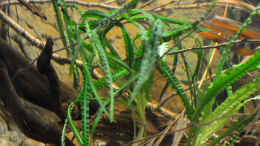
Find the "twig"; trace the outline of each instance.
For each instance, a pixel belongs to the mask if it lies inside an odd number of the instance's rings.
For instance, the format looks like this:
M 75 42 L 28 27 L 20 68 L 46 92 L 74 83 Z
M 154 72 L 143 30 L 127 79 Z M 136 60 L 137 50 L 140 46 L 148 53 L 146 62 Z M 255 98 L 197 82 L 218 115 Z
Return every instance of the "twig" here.
M 210 57 L 208 65 L 205 71 L 204 72 L 202 77 L 200 81 L 199 80 L 199 84 L 198 88 L 201 88 L 202 85 L 204 81 L 204 79 L 205 81 L 208 73 L 208 69 L 209 70 L 212 64 L 214 59 L 215 59 L 217 50 L 217 48 L 214 48 L 214 49 L 211 56 Z M 228 5 L 230 1 L 228 0 L 225 6 L 224 16 L 225 18 L 228 12 L 229 5 Z M 221 33 L 221 32 L 217 34 L 219 35 L 223 34 Z M 216 42 L 216 45 L 218 45 L 218 42 Z
M 246 113 L 244 114 L 235 114 L 231 115 L 228 113 L 222 115 L 221 116 L 206 122 L 202 123 L 194 123 L 192 122 L 185 127 L 184 128 L 176 129 L 168 131 L 167 135 L 168 134 L 179 132 L 196 127 L 206 126 L 211 124 L 217 121 L 218 120 L 220 120 L 224 118 L 230 117 L 232 118 L 236 116 L 240 117 L 242 116 L 251 115 Z M 131 146 L 129 145 L 139 142 L 146 141 L 155 137 L 158 137 L 164 134 L 164 131 L 170 126 L 172 129 L 177 120 L 179 120 L 180 114 L 178 114 L 178 116 L 175 120 L 169 121 L 171 122 L 167 128 L 160 132 L 156 134 L 141 138 L 138 138 L 134 140 L 129 142 L 127 145 L 127 146 Z
M 42 49 L 44 46 L 44 42 L 36 38 L 24 29 L 11 18 L 5 14 L 1 9 L 0 12 L 0 19 L 4 20 L 7 23 L 16 31 L 23 36 L 30 42 L 37 47 Z M 201 49 L 207 49 L 218 48 L 223 47 L 227 45 L 227 43 L 223 43 L 218 45 L 212 46 L 207 46 L 184 49 L 170 52 L 167 53 L 167 55 L 172 55 L 189 51 Z M 67 63 L 71 63 L 71 61 L 70 60 L 65 58 L 55 57 L 55 53 L 53 59 L 56 61 Z M 237 40 L 232 42 L 235 44 L 238 44 L 242 42 L 242 40 Z M 260 42 L 260 40 L 245 40 L 248 42 Z M 83 64 L 77 63 L 80 66 Z M 45 1 L 47 0 L 42 0 Z M 13 0 L 9 0 L 11 1 Z M 35 1 L 37 0 L 33 0 Z M 1 6 L 1 2 L 0 4 Z M 244 43 L 244 40 L 243 41 Z
M 33 5 L 32 5 L 24 0 L 17 0 L 23 5 L 30 11 L 35 15 L 38 16 L 42 19 L 47 20 L 47 17 L 41 12 L 40 8 Z
M 166 9 L 196 9 L 204 7 L 207 7 L 211 5 L 213 3 L 209 2 L 204 2 L 204 3 L 188 4 L 183 4 L 175 6 L 167 7 L 169 6 L 163 7 Z M 249 4 L 241 1 L 231 1 L 228 3 L 234 7 L 242 9 L 248 11 L 248 12 L 254 10 L 255 8 L 255 6 Z M 222 6 L 226 4 L 227 0 L 219 0 L 217 4 L 218 6 Z M 159 7 L 155 10 L 157 11 L 160 11 L 161 7 Z M 257 13 L 260 14 L 260 12 Z
M 219 48 L 224 47 L 229 43 L 227 42 L 223 43 L 217 45 L 213 45 L 198 47 L 196 47 L 185 49 L 180 50 L 172 51 L 166 54 L 169 55 L 173 55 L 186 52 L 195 50 L 204 49 L 208 49 Z M 234 44 L 238 44 L 246 42 L 244 41 L 251 43 L 255 43 L 260 42 L 260 40 L 238 40 L 231 42 Z
M 172 94 L 162 99 L 159 103 L 157 109 L 160 110 L 160 109 L 167 101 L 173 97 L 178 95 L 179 94 L 175 93 L 173 94 Z M 192 88 L 187 88 L 183 90 L 185 91 L 185 92 L 190 90 Z
M 104 2 L 104 4 L 110 4 L 116 1 L 117 0 L 112 0 Z
M 155 144 L 156 146 L 160 146 L 159 145 L 170 131 L 173 127 L 175 125 L 176 125 L 179 120 L 182 119 L 184 120 L 185 110 L 183 110 L 181 114 L 179 114 L 177 118 L 175 119 L 177 120 L 172 121 L 163 131 L 163 132 Z
M 212 2 L 210 6 L 207 10 L 206 13 L 202 16 L 196 21 L 189 25 L 192 25 L 191 27 L 192 27 L 190 31 L 188 32 L 182 37 L 178 40 L 178 44 L 177 42 L 173 47 L 174 48 L 185 39 L 191 35 L 194 31 L 196 31 L 203 21 L 204 21 L 208 18 L 210 17 L 211 13 L 214 8 L 216 4 L 217 0 L 215 0 L 214 2 L 213 0 L 213 4 Z M 162 58 L 166 55 L 169 55 L 167 54 L 171 51 L 167 51 L 167 52 L 163 54 L 160 58 Z M 189 27 L 191 26 L 187 26 Z
M 167 6 L 176 2 L 177 1 L 170 1 L 166 3 L 151 9 L 148 11 L 153 11 L 157 9 L 166 7 Z
M 180 117 L 180 113 L 177 118 L 173 120 L 171 120 L 167 127 L 168 128 L 166 128 L 160 132 L 156 134 L 148 136 L 142 138 L 138 138 L 134 140 L 129 142 L 127 145 L 128 146 L 130 146 L 135 143 L 144 141 L 148 141 L 150 139 L 158 137 L 164 134 L 170 133 L 169 130 L 171 130 L 179 118 Z
M 10 25 L 16 32 L 20 34 L 28 40 L 28 41 L 32 43 L 32 45 L 34 45 L 38 47 L 38 48 L 42 48 L 44 47 L 44 43 L 40 40 L 36 38 L 28 32 L 18 24 L 11 18 L 5 14 L 1 9 L 0 12 L 0 19 L 1 19 Z
M 31 42 L 31 44 L 41 49 L 43 49 L 45 43 L 42 41 L 36 38 L 31 34 L 28 32 L 18 24 L 11 18 L 5 14 L 1 9 L 0 11 L 0 19 L 1 19 L 11 26 L 16 32 L 20 34 L 30 42 Z M 71 60 L 67 58 L 63 58 L 61 57 L 56 53 L 54 53 L 52 58 L 58 63 L 61 64 L 70 64 L 72 62 Z M 76 61 L 76 64 L 80 67 L 82 67 L 82 62 L 80 61 Z M 34 63 L 37 58 L 33 60 L 32 63 Z
M 24 55 L 27 59 L 31 60 L 30 56 L 26 50 L 23 42 L 22 39 L 21 39 L 16 35 L 10 35 L 10 39 L 11 38 L 17 43 Z
M 153 3 L 155 2 L 152 0 L 151 0 L 147 2 L 140 7 L 141 9 L 146 7 L 152 4 Z
M 82 1 L 76 0 L 63 0 L 68 3 L 77 4 L 82 6 L 93 7 L 97 7 L 106 9 L 111 10 L 120 8 L 121 7 L 116 7 L 108 5 L 97 3 L 90 3 Z M 16 0 L 8 0 L 0 2 L 1 7 L 2 6 L 5 5 L 15 5 L 20 3 Z M 51 0 L 30 0 L 29 3 L 51 3 Z
M 208 72 L 211 66 L 216 55 L 217 49 L 218 48 L 214 48 L 214 49 L 211 56 L 210 57 L 209 62 L 204 72 L 200 81 L 199 82 L 198 88 L 201 88 L 204 81 L 205 81 L 208 74 Z

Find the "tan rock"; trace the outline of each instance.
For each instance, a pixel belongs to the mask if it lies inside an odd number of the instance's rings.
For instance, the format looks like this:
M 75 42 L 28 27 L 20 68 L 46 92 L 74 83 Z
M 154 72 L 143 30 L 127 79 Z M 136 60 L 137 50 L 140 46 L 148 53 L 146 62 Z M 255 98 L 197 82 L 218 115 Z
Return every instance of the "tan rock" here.
M 17 145 L 11 142 L 7 139 L 5 137 L 1 137 L 3 138 L 0 138 L 0 146 L 15 146 Z
M 5 120 L 0 116 L 0 135 L 3 135 L 8 129 L 8 127 Z
M 22 144 L 22 146 L 45 146 L 45 144 L 38 141 L 34 140 L 30 138 L 26 139 Z
M 75 145 L 76 146 L 80 146 L 80 145 L 77 140 L 73 132 L 69 132 L 67 135 L 68 139 L 72 140 L 72 141 Z

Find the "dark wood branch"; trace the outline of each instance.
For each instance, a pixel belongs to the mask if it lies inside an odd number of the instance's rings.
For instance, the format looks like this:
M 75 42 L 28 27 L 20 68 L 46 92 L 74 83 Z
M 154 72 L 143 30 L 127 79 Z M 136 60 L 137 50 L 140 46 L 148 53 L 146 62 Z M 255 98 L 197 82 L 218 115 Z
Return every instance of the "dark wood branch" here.
M 62 113 L 59 107 L 61 107 L 61 104 L 59 98 L 60 94 L 60 90 L 59 79 L 57 74 L 55 70 L 51 64 L 51 59 L 53 51 L 53 44 L 54 44 L 51 38 L 48 38 L 46 42 L 45 46 L 43 50 L 38 58 L 37 64 L 37 68 L 40 73 L 46 75 L 47 78 L 49 83 L 49 91 L 51 92 L 53 100 L 52 102 L 57 105 L 54 107 L 58 107 L 55 111 L 59 113 Z M 62 115 L 63 116 L 62 118 L 66 117 Z
M 18 94 L 18 95 L 35 104 L 50 110 L 56 113 L 62 117 L 66 114 L 66 112 L 63 108 L 64 112 L 62 114 L 60 111 L 60 107 L 55 100 L 54 96 L 51 90 L 50 91 L 51 86 L 47 76 L 38 72 L 38 70 L 27 60 L 22 56 L 14 49 L 2 40 L 0 40 L 0 47 L 1 45 L 0 54 L 0 60 L 6 64 L 9 76 L 13 83 Z M 58 100 L 63 103 L 68 102 L 76 98 L 76 91 L 66 85 L 62 82 L 58 81 L 60 86 L 60 95 Z
M 13 116 L 16 123 L 23 133 L 29 137 L 42 142 L 48 143 L 52 143 L 57 145 L 61 145 L 60 139 L 61 135 L 61 125 L 58 124 L 62 121 L 55 113 L 48 110 L 32 103 L 22 98 L 17 94 L 12 82 L 10 79 L 8 69 L 5 63 L 0 59 L 0 78 L 1 82 L 0 87 L 1 98 L 4 102 L 8 110 Z M 66 138 L 66 144 L 70 146 L 75 145 Z

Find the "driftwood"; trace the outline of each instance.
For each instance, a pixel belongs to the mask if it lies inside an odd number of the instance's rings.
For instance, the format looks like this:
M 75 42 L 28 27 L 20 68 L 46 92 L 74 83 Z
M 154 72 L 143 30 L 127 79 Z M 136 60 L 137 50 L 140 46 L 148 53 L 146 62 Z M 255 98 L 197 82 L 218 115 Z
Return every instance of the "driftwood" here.
M 0 60 L 6 65 L 8 72 L 10 78 L 15 88 L 18 95 L 35 104 L 50 110 L 54 112 L 60 116 L 60 117 L 64 117 L 65 112 L 64 109 L 61 109 L 60 104 L 73 99 L 76 97 L 76 92 L 72 89 L 67 86 L 63 83 L 58 81 L 60 88 L 59 99 L 55 99 L 54 94 L 51 89 L 51 85 L 48 78 L 45 74 L 41 74 L 34 66 L 13 48 L 11 47 L 2 40 L 0 40 L 0 47 L 1 45 L 0 54 Z
M 0 48 L 0 97 L 3 101 L 7 109 L 12 115 L 18 126 L 25 135 L 34 139 L 47 143 L 52 143 L 60 146 L 60 144 L 62 121 L 65 114 L 62 109 L 61 102 L 75 98 L 75 92 L 71 89 L 65 86 L 58 79 L 55 71 L 50 64 L 50 57 L 52 50 L 52 42 L 49 40 L 39 59 L 38 67 L 41 73 L 22 56 L 11 47 L 1 40 L 0 41 L 1 50 Z M 67 138 L 66 140 L 66 145 L 73 145 Z M 41 59 L 43 58 L 47 58 L 47 60 Z
M 5 66 L 1 60 L 0 65 L 0 78 L 1 82 L 0 87 L 1 97 L 7 107 L 8 110 L 12 115 L 16 123 L 23 133 L 28 136 L 39 141 L 41 141 L 47 143 L 53 143 L 59 145 L 60 145 L 61 129 L 59 122 L 61 122 L 61 119 L 54 113 L 46 109 L 39 106 L 33 104 L 25 100 L 16 94 L 16 92 L 14 86 L 13 86 L 8 74 L 7 68 Z M 66 144 L 72 146 L 73 144 L 67 139 L 66 140 Z

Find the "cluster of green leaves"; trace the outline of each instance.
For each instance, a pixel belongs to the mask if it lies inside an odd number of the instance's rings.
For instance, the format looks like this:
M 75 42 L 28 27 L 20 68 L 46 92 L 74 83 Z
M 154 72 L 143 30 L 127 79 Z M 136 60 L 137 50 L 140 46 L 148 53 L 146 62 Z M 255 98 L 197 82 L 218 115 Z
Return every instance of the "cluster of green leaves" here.
M 137 115 L 144 124 L 145 122 L 145 113 L 146 103 L 150 100 L 151 94 L 151 90 L 154 80 L 154 70 L 157 69 L 165 78 L 168 82 L 166 88 L 170 85 L 182 99 L 187 114 L 187 118 L 198 126 L 193 127 L 190 131 L 188 144 L 195 145 L 201 145 L 205 142 L 217 131 L 222 128 L 229 119 L 234 114 L 247 102 L 246 97 L 256 92 L 259 88 L 260 78 L 258 78 L 244 86 L 228 97 L 223 103 L 213 110 L 213 104 L 217 95 L 227 87 L 250 71 L 257 69 L 260 65 L 260 52 L 258 52 L 248 61 L 244 64 L 229 68 L 222 72 L 223 65 L 227 60 L 225 57 L 221 58 L 217 76 L 211 85 L 204 91 L 199 90 L 196 83 L 198 81 L 203 62 L 208 63 L 204 55 L 205 52 L 201 50 L 193 52 L 197 58 L 196 66 L 193 70 L 190 64 L 184 54 L 180 54 L 168 57 L 166 53 L 170 50 L 182 49 L 186 47 L 182 45 L 183 36 L 188 36 L 194 40 L 198 45 L 202 45 L 201 41 L 191 35 L 191 32 L 198 31 L 202 29 L 198 24 L 207 17 L 202 17 L 199 21 L 191 22 L 182 21 L 158 15 L 139 9 L 133 9 L 138 5 L 138 0 L 133 0 L 121 9 L 108 12 L 101 11 L 96 9 L 90 9 L 83 13 L 77 5 L 69 5 L 62 0 L 58 1 L 52 0 L 58 23 L 60 33 L 64 45 L 67 49 L 68 55 L 72 60 L 70 72 L 73 76 L 75 85 L 79 92 L 78 98 L 69 105 L 65 127 L 69 123 L 79 143 L 85 146 L 89 145 L 90 130 L 90 125 L 89 104 L 91 100 L 95 100 L 99 103 L 99 107 L 95 121 L 93 123 L 91 131 L 92 135 L 102 116 L 105 115 L 113 122 L 114 118 L 115 97 L 127 91 L 126 100 L 118 100 L 126 105 L 132 110 L 133 114 Z M 126 50 L 125 59 L 121 55 L 109 40 L 107 35 L 115 26 L 121 30 L 125 48 L 119 48 Z M 183 61 L 184 67 L 189 85 L 190 94 L 187 94 L 175 73 L 179 60 L 179 56 Z M 71 111 L 77 102 L 81 104 L 82 120 L 82 136 L 76 127 L 71 117 Z M 225 132 L 216 140 L 211 143 L 214 144 L 237 128 L 248 123 L 248 119 L 244 118 Z M 70 18 L 67 8 L 74 7 L 80 13 L 81 17 L 77 23 Z M 91 74 L 95 66 L 97 66 L 104 71 L 104 78 L 97 79 L 93 78 Z M 125 25 L 129 23 L 140 30 L 134 34 L 130 35 L 129 31 Z M 144 127 L 139 127 L 139 132 L 134 134 L 136 138 L 145 136 L 144 125 L 140 124 Z M 101 88 L 108 88 L 108 97 L 101 97 L 98 92 Z M 76 63 L 76 60 L 82 60 L 83 67 L 79 68 Z M 84 80 L 82 88 L 80 85 L 80 72 Z M 172 58 L 175 67 L 171 67 L 168 60 Z M 174 47 L 169 48 L 166 44 L 174 43 Z M 225 50 L 230 50 L 232 40 L 230 43 Z M 210 8 L 209 11 L 216 5 L 216 0 Z M 116 88 L 113 83 L 118 83 L 120 88 Z M 225 55 L 230 53 L 230 51 L 223 51 Z M 241 29 L 246 28 L 245 24 Z M 203 123 L 209 123 L 204 126 Z M 252 19 L 248 19 L 247 23 Z M 250 16 L 254 15 L 255 11 Z
M 260 63 L 260 51 L 256 52 L 254 56 L 244 64 L 234 65 L 222 72 L 224 63 L 230 63 L 230 57 L 228 59 L 227 56 L 230 56 L 230 51 L 233 41 L 239 38 L 241 31 L 245 30 L 248 24 L 252 23 L 252 17 L 257 14 L 257 12 L 260 8 L 260 2 L 254 11 L 252 11 L 247 20 L 243 24 L 240 29 L 231 39 L 226 47 L 225 47 L 220 60 L 214 81 L 210 85 L 207 90 L 203 93 L 199 104 L 196 108 L 196 110 L 191 120 L 197 123 L 210 123 L 205 126 L 200 126 L 193 129 L 195 133 L 195 138 L 192 144 L 199 146 L 206 142 L 214 133 L 223 128 L 225 124 L 229 121 L 234 114 L 238 112 L 240 108 L 246 104 L 250 100 L 246 99 L 251 95 L 260 90 L 259 84 L 260 78 L 258 75 L 252 82 L 248 83 L 227 97 L 227 99 L 215 109 L 212 108 L 214 102 L 217 95 L 222 91 L 229 87 L 233 83 L 239 79 L 244 76 L 249 72 L 257 69 Z M 222 138 L 228 134 L 230 134 L 232 130 L 241 128 L 239 126 L 244 126 L 247 122 L 248 117 L 243 117 L 242 120 L 235 123 L 225 132 L 219 137 L 223 137 Z M 215 145 L 220 138 L 211 142 L 210 145 Z M 244 123 L 240 122 L 244 120 Z M 214 120 L 214 118 L 217 119 L 219 120 Z

